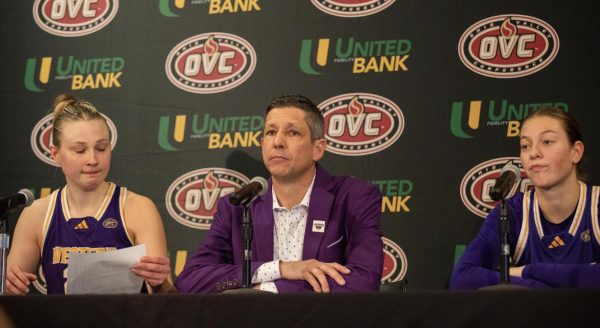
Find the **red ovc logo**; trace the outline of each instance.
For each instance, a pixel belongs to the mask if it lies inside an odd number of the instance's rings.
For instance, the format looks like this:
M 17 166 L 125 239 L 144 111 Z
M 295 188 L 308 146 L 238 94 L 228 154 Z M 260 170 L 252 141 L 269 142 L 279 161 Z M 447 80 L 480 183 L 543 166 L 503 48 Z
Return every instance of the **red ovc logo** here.
M 166 194 L 165 201 L 167 210 L 173 219 L 182 224 L 189 227 L 202 230 L 208 230 L 212 222 L 213 216 L 217 209 L 217 202 L 219 198 L 228 194 L 248 183 L 249 179 L 244 175 L 236 171 L 224 168 L 213 167 L 195 170 L 184 174 L 175 180 L 169 187 Z
M 384 10 L 393 4 L 397 0 L 311 0 L 312 3 L 320 10 L 328 14 L 341 17 L 361 17 L 377 13 Z
M 500 177 L 503 167 L 507 164 L 512 164 L 520 168 L 521 175 L 521 179 L 519 183 L 515 185 L 507 197 L 511 197 L 518 191 L 526 191 L 533 188 L 533 184 L 526 174 L 518 157 L 504 157 L 490 160 L 479 164 L 472 168 L 463 178 L 460 187 L 460 194 L 462 202 L 471 212 L 480 217 L 484 218 L 500 203 L 491 199 L 490 193 L 496 181 Z
M 181 42 L 172 49 L 167 58 L 165 68 L 168 79 L 177 87 L 187 92 L 203 94 L 219 93 L 236 87 L 248 79 L 252 74 L 256 66 L 257 57 L 255 51 L 250 43 L 242 38 L 232 34 L 216 32 L 212 32 L 193 36 Z
M 398 106 L 390 100 L 381 96 L 365 93 L 350 93 L 333 97 L 324 101 L 319 105 L 325 121 L 325 136 L 328 145 L 326 150 L 336 154 L 350 156 L 361 156 L 376 153 L 390 146 L 398 140 L 404 129 L 404 115 Z
M 113 20 L 117 13 L 119 5 L 119 0 L 35 0 L 33 7 L 33 16 L 36 23 L 41 29 L 51 34 L 63 37 L 77 37 L 93 33 L 105 27 Z
M 541 70 L 551 63 L 557 55 L 559 48 L 559 41 L 558 34 L 548 23 L 533 17 L 522 15 L 499 15 L 484 19 L 472 25 L 463 33 L 458 46 L 459 56 L 464 65 L 475 73 L 494 78 L 516 78 L 529 75 Z
M 401 281 L 407 273 L 408 263 L 406 255 L 400 246 L 388 238 L 382 237 L 383 245 L 384 259 L 381 283 L 384 284 Z

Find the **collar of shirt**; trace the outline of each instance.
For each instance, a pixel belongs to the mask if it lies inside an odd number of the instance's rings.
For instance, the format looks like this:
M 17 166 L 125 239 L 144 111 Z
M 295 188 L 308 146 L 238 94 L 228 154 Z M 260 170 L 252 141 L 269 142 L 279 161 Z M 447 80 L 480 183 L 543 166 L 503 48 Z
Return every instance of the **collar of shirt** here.
M 301 202 L 293 207 L 292 209 L 302 206 L 308 208 L 310 200 L 310 198 L 314 184 L 316 173 L 313 177 L 312 181 L 303 198 Z M 285 209 L 285 207 L 281 206 L 278 201 L 273 187 L 272 189 L 272 197 L 273 201 L 272 206 L 274 211 L 279 210 Z

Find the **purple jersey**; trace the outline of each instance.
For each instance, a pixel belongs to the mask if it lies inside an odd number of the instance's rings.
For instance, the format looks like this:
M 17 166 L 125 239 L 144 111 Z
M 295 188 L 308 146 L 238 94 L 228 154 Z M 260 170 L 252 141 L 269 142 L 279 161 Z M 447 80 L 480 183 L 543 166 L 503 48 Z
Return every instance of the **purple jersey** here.
M 575 211 L 565 220 L 557 225 L 546 220 L 541 211 L 534 191 L 517 194 L 506 201 L 510 226 L 508 236 L 512 259 L 511 265 L 519 267 L 524 266 L 521 277 L 510 276 L 510 283 L 537 288 L 550 287 L 585 287 L 600 288 L 600 222 L 598 218 L 600 190 L 600 186 L 590 186 L 580 183 L 579 200 Z M 500 243 L 498 223 L 499 219 L 499 206 L 489 214 L 475 239 L 469 245 L 453 272 L 450 283 L 450 289 L 471 289 L 498 284 L 501 280 L 498 270 L 500 255 Z
M 522 204 L 523 208 L 523 218 L 513 256 L 513 263 L 518 266 L 533 263 L 548 263 L 579 264 L 600 262 L 600 232 L 598 228 L 598 187 L 589 187 L 580 182 L 580 195 L 578 204 L 576 209 L 567 220 L 559 224 L 552 224 L 545 219 L 539 207 L 534 191 L 529 191 L 524 195 Z
M 67 270 L 69 253 L 75 252 L 82 253 L 95 253 L 130 247 L 133 243 L 127 233 L 123 212 L 123 207 L 126 197 L 126 188 L 117 186 L 109 182 L 109 188 L 101 206 L 93 217 L 73 218 L 70 214 L 65 188 L 54 191 L 51 196 L 43 228 L 43 234 L 44 238 L 41 258 L 43 271 L 47 285 L 48 293 L 64 294 L 67 280 Z

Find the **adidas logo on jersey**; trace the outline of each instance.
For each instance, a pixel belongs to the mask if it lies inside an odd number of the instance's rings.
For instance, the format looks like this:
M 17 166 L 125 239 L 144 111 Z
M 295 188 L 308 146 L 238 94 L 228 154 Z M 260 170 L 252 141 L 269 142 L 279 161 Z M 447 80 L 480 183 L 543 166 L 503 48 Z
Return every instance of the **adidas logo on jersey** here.
M 78 223 L 74 229 L 77 230 L 82 230 L 89 229 L 89 228 L 86 222 L 85 221 L 84 219 L 83 222 L 82 220 L 79 224 Z
M 555 236 L 553 240 L 548 247 L 550 249 L 561 247 L 565 245 L 564 241 L 558 236 Z

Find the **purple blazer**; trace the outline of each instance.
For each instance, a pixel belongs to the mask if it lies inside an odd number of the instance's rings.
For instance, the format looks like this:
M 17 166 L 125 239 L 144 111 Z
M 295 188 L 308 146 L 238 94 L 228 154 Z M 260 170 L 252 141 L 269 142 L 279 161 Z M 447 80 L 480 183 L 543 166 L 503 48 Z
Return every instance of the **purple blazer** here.
M 328 277 L 331 292 L 344 291 L 375 291 L 379 289 L 383 265 L 383 247 L 381 237 L 380 221 L 382 196 L 378 188 L 370 183 L 349 177 L 332 177 L 317 164 L 316 175 L 310 199 L 304 242 L 303 260 L 314 259 L 324 262 L 337 262 L 349 268 L 352 272 L 344 276 L 346 282 L 345 286 L 340 286 L 332 279 Z M 241 232 L 242 206 L 232 206 L 226 196 L 219 199 L 216 212 L 209 232 L 202 244 L 187 261 L 183 270 L 177 278 L 175 284 L 179 292 L 189 293 L 198 292 L 217 292 L 242 287 L 242 275 L 243 251 Z M 251 208 L 254 235 L 252 245 L 252 274 L 262 264 L 273 260 L 273 242 L 274 222 L 272 206 L 272 182 L 269 178 L 269 188 L 267 192 L 252 203 Z M 275 283 L 279 293 L 312 291 L 312 287 L 306 282 L 299 280 L 278 279 Z M 313 232 L 313 220 L 325 221 L 325 232 Z

